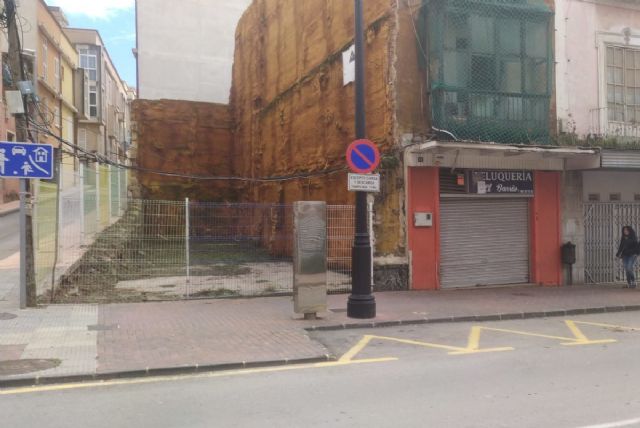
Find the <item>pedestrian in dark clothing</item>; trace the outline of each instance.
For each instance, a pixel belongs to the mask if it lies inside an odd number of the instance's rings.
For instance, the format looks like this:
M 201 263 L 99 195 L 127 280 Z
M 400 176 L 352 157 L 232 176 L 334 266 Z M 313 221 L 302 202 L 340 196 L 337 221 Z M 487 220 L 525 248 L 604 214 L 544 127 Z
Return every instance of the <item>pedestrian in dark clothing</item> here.
M 634 229 L 630 226 L 623 226 L 622 235 L 618 251 L 616 256 L 623 260 L 623 264 L 626 275 L 627 284 L 629 288 L 636 288 L 635 265 L 638 256 L 639 248 L 638 240 Z

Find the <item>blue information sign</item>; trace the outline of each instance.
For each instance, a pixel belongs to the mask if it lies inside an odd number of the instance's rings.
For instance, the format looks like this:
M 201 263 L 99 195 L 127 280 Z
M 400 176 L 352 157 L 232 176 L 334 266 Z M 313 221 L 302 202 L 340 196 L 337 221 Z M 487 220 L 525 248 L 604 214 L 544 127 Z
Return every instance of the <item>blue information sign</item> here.
M 13 178 L 48 179 L 53 178 L 53 163 L 54 159 L 53 148 L 51 145 L 24 143 L 18 143 L 0 142 L 0 177 Z

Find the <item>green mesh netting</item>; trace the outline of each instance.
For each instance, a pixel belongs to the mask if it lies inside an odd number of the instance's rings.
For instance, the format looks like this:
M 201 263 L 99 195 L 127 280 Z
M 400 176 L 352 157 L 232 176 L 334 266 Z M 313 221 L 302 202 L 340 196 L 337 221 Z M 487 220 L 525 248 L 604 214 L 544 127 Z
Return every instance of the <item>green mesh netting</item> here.
M 552 11 L 540 0 L 424 0 L 419 24 L 425 37 L 426 61 L 429 71 L 433 120 L 434 127 L 448 131 L 459 139 L 517 144 L 536 144 L 547 143 L 549 139 L 549 113 L 552 83 Z

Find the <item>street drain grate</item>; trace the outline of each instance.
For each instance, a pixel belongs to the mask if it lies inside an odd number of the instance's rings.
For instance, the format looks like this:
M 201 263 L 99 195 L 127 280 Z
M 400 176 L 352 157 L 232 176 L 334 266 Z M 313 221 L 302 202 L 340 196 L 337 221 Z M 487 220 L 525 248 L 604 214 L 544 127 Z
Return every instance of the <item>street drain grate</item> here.
M 54 359 L 20 359 L 18 360 L 12 360 L 0 361 L 0 376 L 5 376 L 18 375 L 36 372 L 51 369 L 60 366 L 62 360 Z
M 116 324 L 110 325 L 97 324 L 95 325 L 90 325 L 87 327 L 89 331 L 106 331 L 117 330 L 120 326 Z
M 9 320 L 17 318 L 17 315 L 16 315 L 9 313 L 0 313 L 0 321 Z

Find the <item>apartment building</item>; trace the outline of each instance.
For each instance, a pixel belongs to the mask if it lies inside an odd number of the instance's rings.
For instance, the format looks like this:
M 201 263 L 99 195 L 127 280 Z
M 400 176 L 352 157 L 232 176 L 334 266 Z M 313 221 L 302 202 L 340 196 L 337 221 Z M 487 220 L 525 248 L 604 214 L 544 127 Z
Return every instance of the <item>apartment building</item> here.
M 556 73 L 558 128 L 561 140 L 576 145 L 597 147 L 601 154 L 600 162 L 590 168 L 565 174 L 564 189 L 563 235 L 565 240 L 577 244 L 577 259 L 574 278 L 577 282 L 615 282 L 624 277 L 621 266 L 615 255 L 622 225 L 640 226 L 640 5 L 637 1 L 623 0 L 556 0 L 555 37 L 557 61 Z
M 167 99 L 208 102 L 225 104 L 229 102 L 235 41 L 235 31 L 239 18 L 252 0 L 187 0 L 180 2 L 161 0 L 136 0 L 136 28 L 137 40 L 135 53 L 138 69 L 137 89 L 139 98 L 151 100 Z
M 77 184 L 77 173 L 79 165 L 73 149 L 75 142 L 75 123 L 77 110 L 74 104 L 74 74 L 78 66 L 78 55 L 63 30 L 66 18 L 60 8 L 49 8 L 44 1 L 39 0 L 37 11 L 37 25 L 38 47 L 35 66 L 37 81 L 36 91 L 38 98 L 33 114 L 35 120 L 41 129 L 37 134 L 39 143 L 49 143 L 60 150 L 61 162 L 59 182 L 63 188 L 71 187 Z M 62 139 L 70 144 L 61 143 Z
M 105 156 L 114 161 L 123 157 L 126 149 L 126 111 L 128 107 L 128 98 L 127 87 L 120 77 L 107 51 L 99 32 L 93 29 L 65 28 L 65 32 L 78 53 L 80 68 L 84 71 L 76 83 L 76 88 L 83 91 L 82 103 L 78 121 L 77 140 L 80 147 L 86 150 Z

